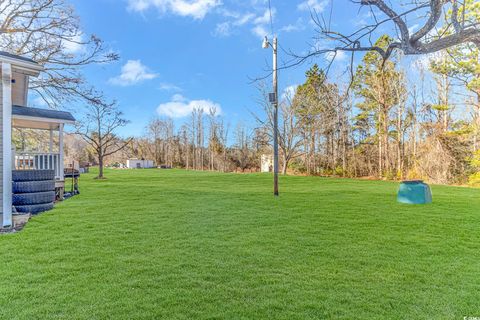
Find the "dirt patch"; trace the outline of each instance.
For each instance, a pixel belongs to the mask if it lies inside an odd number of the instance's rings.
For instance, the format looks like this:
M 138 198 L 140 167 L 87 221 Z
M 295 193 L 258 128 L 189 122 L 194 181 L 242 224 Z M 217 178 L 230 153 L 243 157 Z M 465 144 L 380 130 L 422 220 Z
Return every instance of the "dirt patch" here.
M 22 230 L 29 220 L 31 216 L 30 214 L 24 214 L 18 215 L 20 214 L 14 214 L 12 217 L 13 227 L 6 228 L 0 227 L 0 234 L 13 233 L 17 232 Z M 0 218 L 2 218 L 2 215 L 0 215 Z

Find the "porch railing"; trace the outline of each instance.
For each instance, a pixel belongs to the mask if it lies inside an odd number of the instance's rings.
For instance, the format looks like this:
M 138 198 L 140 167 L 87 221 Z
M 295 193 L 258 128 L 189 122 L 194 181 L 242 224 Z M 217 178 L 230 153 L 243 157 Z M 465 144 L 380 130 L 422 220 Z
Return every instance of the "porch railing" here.
M 64 177 L 61 171 L 60 154 L 58 153 L 50 153 L 28 152 L 15 152 L 15 158 L 14 165 L 16 170 L 55 170 L 55 178 L 58 180 L 63 180 Z

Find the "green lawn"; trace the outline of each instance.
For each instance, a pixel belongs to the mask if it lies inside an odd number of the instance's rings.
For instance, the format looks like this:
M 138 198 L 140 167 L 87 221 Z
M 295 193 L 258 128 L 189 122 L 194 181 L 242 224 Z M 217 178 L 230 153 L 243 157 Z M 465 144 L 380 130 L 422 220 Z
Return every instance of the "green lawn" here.
M 400 205 L 395 202 L 397 183 L 305 177 L 281 177 L 281 197 L 275 200 L 271 195 L 271 176 L 262 174 L 243 175 L 169 170 L 106 171 L 108 181 L 93 180 L 93 174 L 81 176 L 81 195 L 57 205 L 54 210 L 33 218 L 22 232 L 0 236 L 0 319 L 364 319 L 461 319 L 465 316 L 480 316 L 480 189 L 433 186 L 434 204 L 425 206 Z

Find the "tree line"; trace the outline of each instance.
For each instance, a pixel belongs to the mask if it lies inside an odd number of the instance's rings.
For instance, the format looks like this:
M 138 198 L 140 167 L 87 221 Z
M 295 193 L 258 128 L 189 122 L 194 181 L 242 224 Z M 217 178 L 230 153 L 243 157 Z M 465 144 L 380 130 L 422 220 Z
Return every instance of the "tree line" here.
M 283 173 L 393 179 L 421 179 L 442 183 L 480 183 L 480 65 L 479 58 L 480 36 L 480 4 L 474 0 L 461 0 L 402 1 L 394 5 L 381 0 L 368 0 L 353 4 L 369 8 L 372 22 L 347 35 L 331 29 L 331 19 L 312 13 L 313 22 L 318 26 L 319 37 L 331 41 L 327 48 L 316 48 L 305 56 L 292 55 L 295 66 L 315 56 L 329 54 L 333 58 L 341 51 L 351 54 L 349 68 L 352 78 L 345 82 L 333 80 L 328 71 L 314 64 L 306 73 L 305 81 L 293 92 L 286 93 L 280 103 L 279 146 Z M 172 119 L 152 118 L 142 137 L 123 139 L 117 135 L 117 129 L 127 124 L 116 103 L 99 91 L 85 79 L 83 71 L 86 66 L 118 61 L 119 56 L 111 50 L 95 35 L 88 36 L 82 32 L 78 16 L 66 0 L 49 0 L 21 1 L 7 0 L 0 3 L 0 44 L 2 50 L 30 57 L 45 66 L 44 75 L 29 82 L 30 89 L 44 103 L 53 108 L 85 106 L 84 118 L 79 120 L 75 135 L 68 136 L 67 153 L 85 162 L 114 165 L 132 157 L 153 159 L 160 165 L 196 170 L 241 171 L 259 171 L 261 154 L 271 154 L 272 122 L 272 108 L 267 98 L 270 90 L 265 84 L 258 83 L 258 100 L 251 115 L 256 124 L 253 128 L 242 124 L 231 126 L 213 110 L 194 109 L 189 120 L 177 128 Z M 403 68 L 402 55 L 422 55 L 435 54 L 414 79 Z M 24 148 L 36 133 L 22 131 L 15 134 L 17 146 Z M 388 24 L 393 24 L 389 34 L 378 38 L 377 31 Z M 354 64 L 356 51 L 364 54 L 359 65 Z M 420 16 L 424 18 L 417 26 L 411 25 Z
M 279 106 L 279 141 L 281 169 L 283 173 L 349 177 L 367 177 L 383 179 L 423 179 L 438 183 L 478 184 L 480 164 L 480 90 L 479 79 L 480 73 L 479 50 L 474 46 L 465 45 L 431 57 L 426 65 L 416 64 L 417 72 L 410 79 L 401 62 L 403 58 L 400 53 L 392 54 L 386 62 L 377 52 L 368 52 L 357 67 L 351 82 L 339 83 L 330 80 L 325 71 L 315 64 L 306 71 L 304 83 L 291 92 L 285 92 Z M 225 172 L 243 172 L 260 171 L 261 154 L 271 154 L 273 108 L 268 99 L 269 88 L 261 82 L 258 86 L 258 99 L 254 109 L 262 112 L 251 112 L 256 125 L 252 128 L 239 124 L 233 128 L 214 110 L 195 109 L 184 124 L 176 128 L 173 120 L 168 118 L 154 118 L 148 124 L 142 137 L 132 139 L 126 147 L 108 160 L 111 165 L 131 157 L 153 159 L 157 164 L 194 170 L 213 170 Z M 389 36 L 382 36 L 375 45 L 387 48 L 392 40 Z

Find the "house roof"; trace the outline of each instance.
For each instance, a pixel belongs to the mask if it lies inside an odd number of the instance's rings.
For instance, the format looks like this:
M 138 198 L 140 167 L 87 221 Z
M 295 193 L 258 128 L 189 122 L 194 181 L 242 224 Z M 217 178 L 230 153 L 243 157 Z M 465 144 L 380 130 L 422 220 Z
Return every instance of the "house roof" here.
M 43 118 L 59 120 L 65 122 L 75 122 L 75 119 L 70 112 L 46 109 L 26 107 L 20 106 L 12 106 L 12 115 L 35 118 Z
M 0 62 L 5 62 L 11 64 L 14 71 L 25 74 L 31 76 L 38 76 L 40 72 L 44 70 L 43 66 L 31 59 L 24 57 L 12 54 L 4 51 L 0 51 Z
M 31 63 L 36 64 L 38 65 L 39 64 L 35 61 L 31 59 L 17 55 L 12 54 L 4 51 L 0 51 L 0 56 L 6 57 L 12 59 L 20 60 Z

